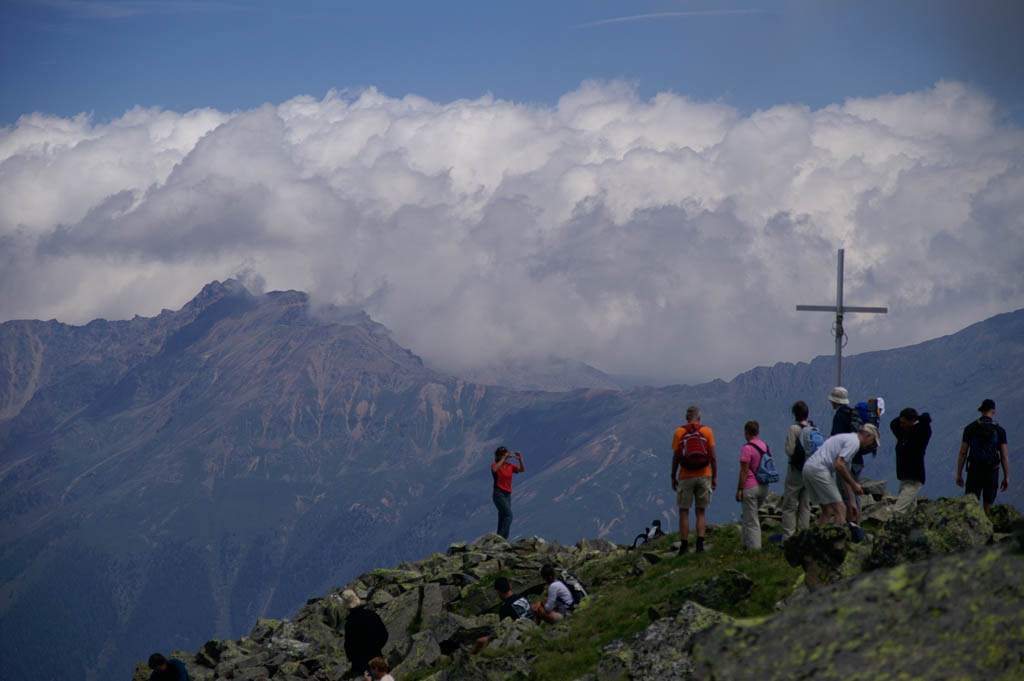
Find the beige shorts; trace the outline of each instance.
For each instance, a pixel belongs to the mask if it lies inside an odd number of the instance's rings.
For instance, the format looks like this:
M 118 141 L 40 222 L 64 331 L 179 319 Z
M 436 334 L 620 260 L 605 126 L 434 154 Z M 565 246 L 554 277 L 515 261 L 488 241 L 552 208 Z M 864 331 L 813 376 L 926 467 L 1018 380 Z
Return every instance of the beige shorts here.
M 711 476 L 695 477 L 678 479 L 676 496 L 677 506 L 680 510 L 688 510 L 692 504 L 699 509 L 707 508 L 710 504 L 712 495 Z

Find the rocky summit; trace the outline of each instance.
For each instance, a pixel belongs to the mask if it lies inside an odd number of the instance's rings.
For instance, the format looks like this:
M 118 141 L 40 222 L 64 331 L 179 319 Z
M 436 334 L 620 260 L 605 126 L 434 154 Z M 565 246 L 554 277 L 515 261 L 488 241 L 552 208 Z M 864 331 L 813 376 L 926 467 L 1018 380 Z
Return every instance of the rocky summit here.
M 634 548 L 599 539 L 565 546 L 535 537 L 510 542 L 490 533 L 472 543 L 453 543 L 445 553 L 371 572 L 308 602 L 290 620 L 259 620 L 246 638 L 208 641 L 195 652 L 175 651 L 197 681 L 246 680 L 339 681 L 351 670 L 344 653 L 344 623 L 348 612 L 339 595 L 350 587 L 382 617 L 390 636 L 384 651 L 397 681 L 496 681 L 532 679 L 576 681 L 841 679 L 930 679 L 1016 681 L 1024 668 L 1024 636 L 1019 609 L 1024 600 L 1024 523 L 1012 507 L 997 507 L 994 517 L 1012 519 L 997 532 L 972 498 L 920 500 L 913 512 L 884 522 L 868 521 L 866 539 L 854 544 L 847 529 L 814 527 L 796 534 L 781 547 L 773 542 L 757 553 L 741 550 L 737 525 L 709 527 L 707 552 L 677 555 L 679 543 L 673 534 Z M 537 601 L 546 589 L 538 571 L 546 562 L 580 577 L 590 592 L 562 624 L 537 626 L 531 621 L 498 620 L 493 580 L 500 575 L 509 578 L 513 590 Z M 147 681 L 150 670 L 140 662 L 133 681 Z M 487 644 L 477 653 L 473 645 L 485 635 Z

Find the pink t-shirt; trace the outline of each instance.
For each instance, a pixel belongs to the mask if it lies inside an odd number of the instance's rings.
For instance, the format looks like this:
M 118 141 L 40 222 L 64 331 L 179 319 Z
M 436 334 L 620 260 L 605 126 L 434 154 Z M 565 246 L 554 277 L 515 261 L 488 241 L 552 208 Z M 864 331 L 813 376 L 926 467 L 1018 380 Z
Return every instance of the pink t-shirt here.
M 755 476 L 755 472 L 760 464 L 762 454 L 748 442 L 742 446 L 740 462 L 744 462 L 748 463 L 747 476 L 743 484 L 742 489 L 746 489 L 760 485 Z M 750 441 L 756 443 L 763 451 L 767 451 L 767 445 L 757 437 Z

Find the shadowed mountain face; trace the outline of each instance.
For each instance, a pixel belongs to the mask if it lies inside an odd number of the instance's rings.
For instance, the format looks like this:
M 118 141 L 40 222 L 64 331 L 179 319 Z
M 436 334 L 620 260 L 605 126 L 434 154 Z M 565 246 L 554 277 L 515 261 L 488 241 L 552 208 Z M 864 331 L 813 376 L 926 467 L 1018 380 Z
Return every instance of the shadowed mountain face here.
M 305 294 L 289 291 L 254 297 L 234 281 L 210 284 L 182 310 L 121 322 L 95 321 L 83 327 L 31 321 L 0 324 L 0 667 L 13 679 L 128 678 L 133 662 L 158 649 L 193 648 L 210 636 L 239 636 L 260 616 L 285 617 L 308 598 L 367 569 L 419 556 L 493 528 L 496 515 L 490 501 L 490 453 L 502 442 L 523 452 L 529 470 L 515 480 L 513 533 L 571 540 L 594 535 L 626 542 L 655 516 L 675 526 L 674 498 L 669 485 L 669 441 L 687 404 L 699 403 L 715 432 L 721 459 L 720 488 L 710 512 L 716 522 L 739 514 L 732 498 L 743 422 L 759 419 L 764 438 L 778 453 L 792 400 L 807 399 L 818 422 L 827 423 L 831 359 L 756 369 L 732 380 L 693 386 L 543 393 L 477 385 L 433 372 L 361 311 L 330 309 L 312 315 Z M 845 363 L 852 396 L 884 395 L 893 416 L 904 405 L 930 411 L 936 419 L 925 494 L 950 493 L 959 433 L 983 397 L 995 398 L 1013 447 L 1023 429 L 1008 420 L 1024 412 L 1024 311 L 1017 311 L 918 346 L 851 357 Z M 893 479 L 890 437 L 865 475 Z M 1019 503 L 1024 489 L 1016 479 L 1006 500 Z

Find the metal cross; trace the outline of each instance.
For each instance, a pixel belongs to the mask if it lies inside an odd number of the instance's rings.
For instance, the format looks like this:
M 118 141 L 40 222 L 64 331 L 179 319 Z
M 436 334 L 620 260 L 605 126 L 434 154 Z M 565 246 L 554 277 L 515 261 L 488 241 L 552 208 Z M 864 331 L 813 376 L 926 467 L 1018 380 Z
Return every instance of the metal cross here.
M 874 307 L 844 306 L 843 297 L 844 249 L 838 249 L 837 276 L 837 290 L 835 306 L 816 305 L 796 305 L 796 311 L 819 311 L 834 312 L 836 316 L 835 328 L 833 332 L 835 337 L 836 386 L 842 386 L 842 351 L 844 334 L 843 325 L 843 319 L 844 313 L 877 313 L 884 314 L 888 312 L 887 307 Z

